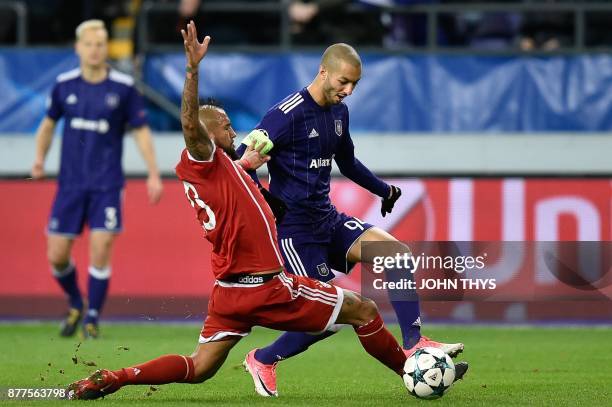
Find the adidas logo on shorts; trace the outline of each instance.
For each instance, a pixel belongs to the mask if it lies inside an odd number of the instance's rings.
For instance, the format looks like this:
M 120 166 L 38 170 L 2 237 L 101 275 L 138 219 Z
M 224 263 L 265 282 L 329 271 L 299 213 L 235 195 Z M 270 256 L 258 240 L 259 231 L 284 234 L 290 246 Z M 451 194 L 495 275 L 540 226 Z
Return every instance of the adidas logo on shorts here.
M 249 275 L 247 276 L 243 276 L 239 278 L 238 278 L 237 282 L 243 284 L 259 284 L 264 283 L 264 278 L 261 276 L 255 276 Z

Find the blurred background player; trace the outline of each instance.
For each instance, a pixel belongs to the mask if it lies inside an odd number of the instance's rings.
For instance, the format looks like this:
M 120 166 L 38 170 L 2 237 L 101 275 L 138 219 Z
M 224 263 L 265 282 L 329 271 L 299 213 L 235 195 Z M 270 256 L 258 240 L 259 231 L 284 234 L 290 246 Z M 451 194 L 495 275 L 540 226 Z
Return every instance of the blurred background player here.
M 137 384 L 200 383 L 214 376 L 225 360 L 232 347 L 256 325 L 299 331 L 322 331 L 336 322 L 353 325 L 361 343 L 367 352 L 401 376 L 406 358 L 394 337 L 385 327 L 374 302 L 353 292 L 305 277 L 288 275 L 283 272 L 283 261 L 279 251 L 273 214 L 249 177 L 231 158 L 234 133 L 226 113 L 218 107 L 198 108 L 198 68 L 208 49 L 210 37 L 206 36 L 201 44 L 198 40 L 195 25 L 191 22 L 183 34 L 187 63 L 181 113 L 185 145 L 175 172 L 184 184 L 187 198 L 197 213 L 197 220 L 212 245 L 212 268 L 216 281 L 208 306 L 208 314 L 195 352 L 190 356 L 166 355 L 136 366 L 117 370 L 98 370 L 89 377 L 70 384 L 68 397 L 74 399 L 95 399 L 112 393 L 124 386 Z M 257 392 L 276 397 L 276 388 L 265 388 L 261 382 L 255 381 Z M 213 124 L 224 123 L 226 131 L 209 134 L 207 130 L 212 118 Z
M 74 238 L 80 234 L 86 222 L 90 229 L 90 256 L 87 310 L 83 326 L 83 337 L 95 339 L 98 335 L 98 319 L 106 298 L 111 270 L 111 257 L 114 238 L 122 230 L 122 216 L 121 205 L 124 183 L 124 177 L 121 165 L 125 127 L 129 125 L 148 169 L 147 188 L 150 204 L 158 203 L 162 193 L 162 184 L 155 158 L 151 133 L 148 126 L 141 96 L 135 88 L 131 77 L 110 68 L 106 63 L 108 34 L 102 20 L 86 20 L 76 28 L 76 50 L 81 66 L 59 75 L 51 94 L 46 117 L 42 121 L 36 133 L 36 153 L 31 172 L 33 178 L 38 179 L 44 177 L 44 162 L 51 143 L 57 121 L 63 117 L 65 121 L 61 151 L 61 160 L 56 197 L 52 207 L 48 228 L 47 255 L 55 278 L 68 297 L 69 310 L 60 332 L 61 336 L 73 336 L 83 316 L 84 304 L 77 282 L 76 267 L 70 258 Z
M 354 146 L 349 133 L 349 110 L 342 101 L 353 92 L 361 77 L 361 60 L 356 51 L 348 44 L 338 43 L 327 48 L 322 57 L 319 72 L 311 84 L 272 107 L 256 127 L 266 132 L 274 144 L 268 166 L 270 177 L 270 193 L 286 203 L 287 211 L 283 221 L 278 227 L 280 243 L 286 263 L 293 274 L 329 281 L 334 278 L 333 269 L 347 274 L 357 262 L 371 263 L 372 259 L 362 257 L 361 242 L 387 242 L 396 253 L 409 253 L 409 249 L 384 230 L 337 211 L 329 199 L 332 160 L 335 160 L 341 173 L 359 185 L 382 198 L 381 212 L 383 216 L 391 212 L 401 193 L 400 189 L 381 180 L 365 167 L 354 155 Z M 420 310 L 416 292 L 411 292 L 407 298 L 390 297 L 401 328 L 404 350 L 408 356 L 417 348 L 427 346 L 439 347 L 453 357 L 463 350 L 463 343 L 450 344 L 440 343 L 420 335 Z M 261 374 L 274 381 L 274 363 L 304 351 L 312 344 L 334 333 L 327 332 L 318 336 L 301 333 L 285 333 L 268 347 L 252 351 L 255 360 L 261 363 Z M 245 149 L 241 145 L 238 154 Z
M 365 46 L 376 46 L 381 44 L 384 30 L 378 7 L 372 7 L 369 1 L 353 0 L 293 0 L 288 3 L 287 12 L 291 25 L 292 40 L 295 44 L 306 45 L 317 45 L 342 41 L 359 44 Z M 368 5 L 359 13 L 350 13 L 349 9 L 351 5 Z

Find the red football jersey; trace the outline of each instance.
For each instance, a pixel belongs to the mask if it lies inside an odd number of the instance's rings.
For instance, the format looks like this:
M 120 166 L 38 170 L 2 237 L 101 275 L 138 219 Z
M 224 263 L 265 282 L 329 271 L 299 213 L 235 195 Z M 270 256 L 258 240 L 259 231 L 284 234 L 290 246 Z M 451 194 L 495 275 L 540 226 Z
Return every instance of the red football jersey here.
M 181 160 L 176 167 L 176 174 L 183 183 L 188 200 L 197 213 L 197 218 L 203 229 L 206 237 L 212 244 L 212 271 L 217 279 L 224 279 L 231 275 L 273 270 L 282 268 L 283 262 L 277 242 L 277 232 L 273 214 L 254 182 L 242 168 L 234 163 L 227 154 L 216 147 L 209 161 L 197 161 L 191 157 L 185 148 L 182 153 Z

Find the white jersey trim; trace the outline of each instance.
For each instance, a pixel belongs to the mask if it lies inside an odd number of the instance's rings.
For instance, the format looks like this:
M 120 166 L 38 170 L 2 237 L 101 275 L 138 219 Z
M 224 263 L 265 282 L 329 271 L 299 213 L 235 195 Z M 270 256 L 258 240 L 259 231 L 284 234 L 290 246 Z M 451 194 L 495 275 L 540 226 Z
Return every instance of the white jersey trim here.
M 285 101 L 286 102 L 282 102 L 279 106 L 279 110 L 280 108 L 281 110 L 287 107 L 287 105 L 288 105 L 295 101 L 301 95 L 298 93 L 296 93 Z
M 212 336 L 207 338 L 201 335 L 199 337 L 199 343 L 202 344 L 218 341 L 230 336 L 236 336 L 245 337 L 249 334 L 247 333 L 240 333 L 228 331 L 220 331 L 222 332 L 218 332 Z
M 364 228 L 364 229 L 361 234 L 357 237 L 355 239 L 351 244 L 347 250 L 345 254 L 345 269 L 344 271 L 340 270 L 337 270 L 347 275 L 349 275 L 353 269 L 349 270 L 348 261 L 348 257 L 349 253 L 353 247 L 360 239 L 364 234 L 366 232 L 376 226 L 372 225 L 368 226 L 370 227 Z M 361 222 L 364 223 L 366 222 Z
M 242 177 L 236 164 L 227 156 L 224 157 L 229 161 L 241 182 L 258 209 L 261 216 L 265 223 L 269 238 L 271 244 L 278 261 L 282 266 L 284 263 L 282 256 L 277 249 L 275 240 L 272 234 L 272 230 L 268 221 L 264 214 L 263 210 L 255 198 L 253 194 Z
M 298 284 L 298 288 L 294 290 L 293 284 L 293 280 L 290 276 L 279 274 L 279 279 L 284 286 L 290 291 L 292 298 L 296 298 L 299 296 L 306 298 L 313 301 L 317 301 L 333 306 L 337 305 L 338 297 L 340 296 L 331 294 L 325 291 L 309 287 L 302 284 Z M 339 291 L 336 289 L 337 293 Z M 341 295 L 343 296 L 343 292 Z
M 122 228 L 106 229 L 108 228 L 99 227 L 101 228 L 90 228 L 90 232 L 98 231 L 111 233 L 114 234 L 118 234 L 122 232 Z
M 293 239 L 289 237 L 288 243 L 288 247 L 292 250 L 294 254 L 299 267 L 300 267 L 303 273 L 304 277 L 308 277 L 307 271 L 306 270 L 296 249 L 294 248 L 293 243 Z
M 60 74 L 56 77 L 57 82 L 64 82 L 78 77 L 82 74 L 80 68 L 75 68 L 73 69 Z
M 292 269 L 294 274 L 301 276 L 308 277 L 305 269 L 297 252 L 294 248 L 292 242 L 292 238 L 287 239 L 281 239 L 281 245 L 287 259 Z
M 225 288 L 256 288 L 266 283 L 256 284 L 248 284 L 229 282 L 217 280 L 216 279 L 215 284 Z
M 298 93 L 292 97 L 288 100 L 280 105 L 279 104 L 279 108 L 283 113 L 287 114 L 288 113 L 304 101 L 303 97 Z
M 64 233 L 51 231 L 47 229 L 47 235 L 60 236 L 62 236 L 68 238 L 74 238 L 80 235 L 77 233 Z
M 128 86 L 133 86 L 134 84 L 134 79 L 129 75 L 121 72 L 114 69 L 110 69 L 109 74 L 109 79 L 112 81 L 116 82 L 121 83 Z
M 340 330 L 344 325 L 340 325 L 334 326 L 335 325 L 342 307 L 344 298 L 344 294 L 343 289 L 337 286 L 333 285 L 337 292 L 337 301 L 333 311 L 324 330 L 325 331 L 332 330 L 336 332 Z

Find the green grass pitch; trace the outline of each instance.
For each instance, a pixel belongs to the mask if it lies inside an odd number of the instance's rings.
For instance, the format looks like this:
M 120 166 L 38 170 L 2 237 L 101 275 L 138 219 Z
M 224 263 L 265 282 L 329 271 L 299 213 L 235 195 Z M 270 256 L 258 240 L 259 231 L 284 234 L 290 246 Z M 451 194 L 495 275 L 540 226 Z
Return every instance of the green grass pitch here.
M 455 384 L 450 393 L 435 401 L 418 400 L 407 394 L 400 379 L 362 351 L 354 332 L 348 329 L 312 347 L 308 352 L 281 363 L 277 370 L 280 397 L 276 399 L 261 398 L 255 394 L 250 376 L 239 367 L 245 353 L 254 347 L 263 346 L 277 336 L 276 332 L 258 328 L 236 346 L 217 375 L 209 381 L 198 385 L 176 384 L 157 386 L 154 391 L 147 386 L 129 386 L 98 402 L 108 406 L 119 405 L 177 405 L 248 405 L 293 406 L 330 405 L 337 406 L 430 404 L 437 405 L 595 406 L 612 405 L 612 329 L 560 327 L 553 328 L 471 327 L 434 327 L 425 328 L 424 333 L 438 339 L 464 341 L 467 350 L 458 358 L 469 361 L 470 369 L 464 381 Z M 97 367 L 114 368 L 130 366 L 166 353 L 191 353 L 197 340 L 200 326 L 163 324 L 103 324 L 102 339 L 82 343 L 77 349 L 78 339 L 65 339 L 57 337 L 57 324 L 2 323 L 0 327 L 0 388 L 45 388 L 63 386 L 86 375 Z M 11 401 L 1 400 L 0 404 L 26 406 L 65 405 L 64 400 Z

